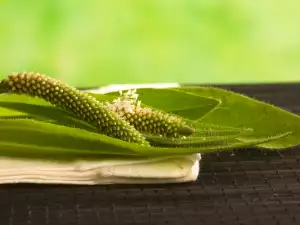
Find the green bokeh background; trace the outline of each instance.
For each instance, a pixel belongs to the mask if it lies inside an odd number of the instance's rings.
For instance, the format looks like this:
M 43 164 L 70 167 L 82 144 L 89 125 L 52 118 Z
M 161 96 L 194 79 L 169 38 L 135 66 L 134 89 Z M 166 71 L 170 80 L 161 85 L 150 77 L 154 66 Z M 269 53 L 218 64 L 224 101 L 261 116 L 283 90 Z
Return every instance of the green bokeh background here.
M 12 72 L 32 71 L 44 73 L 76 86 L 84 87 L 110 84 L 171 82 L 212 84 L 217 83 L 296 82 L 300 82 L 300 0 L 277 1 L 273 0 L 252 1 L 238 0 L 227 1 L 207 0 L 96 0 L 85 1 L 75 0 L 47 0 L 43 1 L 15 0 L 0 0 L 0 76 L 2 77 Z

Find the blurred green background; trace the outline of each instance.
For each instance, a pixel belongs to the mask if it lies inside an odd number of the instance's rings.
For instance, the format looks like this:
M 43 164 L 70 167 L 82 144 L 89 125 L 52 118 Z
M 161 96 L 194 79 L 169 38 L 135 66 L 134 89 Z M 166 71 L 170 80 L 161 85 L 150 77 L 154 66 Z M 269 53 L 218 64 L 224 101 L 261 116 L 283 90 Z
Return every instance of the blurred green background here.
M 43 73 L 60 79 L 73 85 L 83 87 L 112 84 L 173 82 L 188 83 L 246 83 L 269 82 L 295 82 L 300 81 L 300 0 L 272 1 L 235 0 L 231 1 L 203 0 L 92 0 L 88 1 L 72 0 L 48 0 L 40 1 L 0 0 L 0 60 L 0 78 L 12 72 L 33 71 Z

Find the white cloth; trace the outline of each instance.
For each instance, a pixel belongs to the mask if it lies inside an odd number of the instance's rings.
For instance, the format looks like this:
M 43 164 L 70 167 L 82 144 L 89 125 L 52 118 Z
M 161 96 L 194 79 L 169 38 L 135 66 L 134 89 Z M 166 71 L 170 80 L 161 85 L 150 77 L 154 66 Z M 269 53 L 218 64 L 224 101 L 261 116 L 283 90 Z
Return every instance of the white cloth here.
M 199 153 L 194 155 L 169 157 L 150 159 L 127 159 L 113 160 L 85 161 L 65 162 L 45 161 L 18 159 L 0 157 L 0 183 L 35 183 L 58 184 L 72 184 L 83 185 L 108 184 L 159 183 L 168 183 L 191 182 L 197 179 L 199 172 L 199 164 L 201 157 Z M 149 84 L 147 85 L 112 85 L 98 89 L 88 91 L 98 93 L 104 93 L 132 88 L 145 87 L 161 88 L 170 87 L 178 87 L 178 84 Z
M 100 184 L 109 184 L 152 183 L 169 183 L 188 182 L 196 180 L 198 176 L 200 155 L 187 156 L 164 158 L 160 158 L 153 160 L 132 160 L 128 159 L 120 160 L 87 161 L 65 162 L 57 162 L 6 158 L 4 157 L 0 158 L 0 183 L 32 183 L 65 184 L 89 185 Z

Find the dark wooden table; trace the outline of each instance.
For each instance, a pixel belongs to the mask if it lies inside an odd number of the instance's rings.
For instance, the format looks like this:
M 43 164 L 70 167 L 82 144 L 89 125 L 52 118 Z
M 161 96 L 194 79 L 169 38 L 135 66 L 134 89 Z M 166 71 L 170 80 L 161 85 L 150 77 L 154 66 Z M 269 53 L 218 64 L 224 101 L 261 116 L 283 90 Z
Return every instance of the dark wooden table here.
M 230 153 L 209 154 L 203 155 L 200 176 L 196 183 L 169 185 L 155 185 L 137 186 L 133 185 L 99 186 L 88 187 L 84 186 L 16 185 L 6 185 L 0 186 L 0 225 L 7 225 L 96 225 L 100 224 L 107 225 L 111 224 L 128 225 L 147 225 L 193 225 L 198 224 L 205 225 L 265 225 L 270 224 L 283 225 L 300 224 L 300 148 L 293 148 L 280 153 L 276 152 L 267 153 L 253 149 L 235 151 L 234 154 Z M 232 90 L 271 103 L 300 115 L 300 84 L 282 84 L 280 85 L 264 85 L 222 86 L 223 88 Z

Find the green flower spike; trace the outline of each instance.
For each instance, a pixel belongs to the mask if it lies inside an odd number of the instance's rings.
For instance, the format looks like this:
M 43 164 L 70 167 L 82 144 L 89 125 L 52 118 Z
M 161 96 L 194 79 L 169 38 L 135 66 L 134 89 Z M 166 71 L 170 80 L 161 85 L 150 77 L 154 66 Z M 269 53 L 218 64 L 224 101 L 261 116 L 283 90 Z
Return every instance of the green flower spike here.
M 117 113 L 120 117 L 128 122 L 133 126 L 139 131 L 146 134 L 159 135 L 170 138 L 175 138 L 192 135 L 195 131 L 191 126 L 186 125 L 185 121 L 181 117 L 169 114 L 158 110 L 145 107 L 141 107 L 141 102 L 137 100 L 138 96 L 136 93 L 136 90 L 130 90 L 125 93 L 120 92 L 121 96 L 115 100 L 111 103 L 107 103 L 107 106 L 113 111 Z
M 0 82 L 0 91 L 17 94 L 25 94 L 33 97 L 37 96 L 71 113 L 78 118 L 96 127 L 99 131 L 102 134 L 125 141 L 139 144 L 149 146 L 149 144 L 143 135 L 139 133 L 136 129 L 127 122 L 121 119 L 116 113 L 111 111 L 108 107 L 91 96 L 57 80 L 38 73 L 29 73 L 26 72 L 22 73 L 15 73 L 8 76 Z

